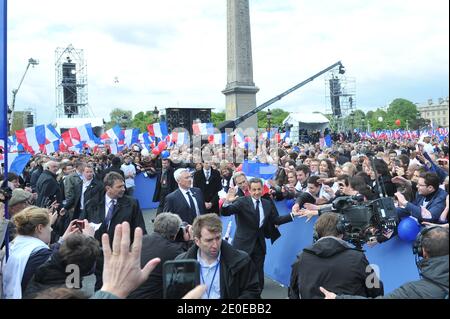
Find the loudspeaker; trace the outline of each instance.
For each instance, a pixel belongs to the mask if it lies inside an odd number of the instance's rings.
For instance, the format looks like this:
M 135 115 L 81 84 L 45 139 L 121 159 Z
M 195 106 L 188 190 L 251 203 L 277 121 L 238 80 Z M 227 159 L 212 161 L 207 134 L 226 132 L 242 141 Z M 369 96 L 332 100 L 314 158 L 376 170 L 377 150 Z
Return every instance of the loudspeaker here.
M 67 62 L 62 64 L 62 72 L 63 76 L 62 81 L 63 92 L 64 104 L 64 114 L 70 116 L 78 114 L 77 95 L 76 78 L 76 64 L 74 63 Z
M 168 130 L 171 131 L 176 128 L 185 128 L 192 136 L 192 125 L 194 121 L 198 119 L 203 123 L 211 123 L 211 109 L 204 109 L 182 108 L 166 108 L 166 119 Z
M 333 78 L 329 80 L 330 88 L 330 95 L 332 110 L 334 116 L 341 117 L 342 113 L 341 112 L 340 101 L 340 97 L 342 93 L 341 91 L 341 87 L 340 82 L 338 78 Z

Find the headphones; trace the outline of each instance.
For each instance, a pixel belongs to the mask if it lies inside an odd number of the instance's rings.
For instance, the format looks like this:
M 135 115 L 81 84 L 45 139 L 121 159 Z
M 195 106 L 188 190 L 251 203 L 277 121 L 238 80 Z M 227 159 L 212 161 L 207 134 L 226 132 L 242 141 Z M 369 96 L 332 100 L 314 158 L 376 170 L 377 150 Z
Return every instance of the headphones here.
M 440 227 L 441 226 L 433 226 L 429 227 L 426 227 L 421 230 L 418 234 L 413 244 L 413 254 L 418 256 L 419 257 L 423 257 L 423 248 L 422 246 L 423 236 L 427 233 L 433 229 Z
M 338 216 L 338 221 L 336 225 L 336 231 L 338 235 L 344 235 L 346 231 L 347 229 L 348 231 L 348 225 L 345 221 L 344 215 L 342 214 L 337 214 Z M 317 232 L 316 228 L 314 225 L 313 234 L 313 242 L 315 242 L 319 240 L 319 236 Z

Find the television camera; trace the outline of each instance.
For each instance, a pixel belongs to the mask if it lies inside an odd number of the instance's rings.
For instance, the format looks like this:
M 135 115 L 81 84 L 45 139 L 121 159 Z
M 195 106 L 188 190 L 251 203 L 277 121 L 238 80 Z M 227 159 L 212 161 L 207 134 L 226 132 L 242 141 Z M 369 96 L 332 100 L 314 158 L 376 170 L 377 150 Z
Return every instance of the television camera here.
M 393 199 L 389 197 L 383 197 L 369 201 L 364 201 L 363 195 L 355 195 L 353 196 L 344 196 L 336 198 L 333 202 L 331 207 L 319 211 L 319 215 L 326 212 L 335 212 L 341 214 L 341 219 L 338 224 L 338 231 L 344 235 L 343 239 L 351 243 L 359 249 L 374 236 L 379 243 L 387 240 L 384 234 L 391 231 L 394 231 L 398 223 L 398 219 L 395 208 Z

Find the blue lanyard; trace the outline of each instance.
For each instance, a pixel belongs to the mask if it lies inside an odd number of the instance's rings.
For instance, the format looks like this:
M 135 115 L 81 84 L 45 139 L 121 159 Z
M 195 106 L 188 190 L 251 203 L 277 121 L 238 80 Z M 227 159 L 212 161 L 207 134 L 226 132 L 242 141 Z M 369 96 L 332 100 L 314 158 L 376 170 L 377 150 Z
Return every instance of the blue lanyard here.
M 218 266 L 219 268 L 220 259 L 219 259 L 216 264 L 215 269 L 212 280 L 211 281 L 208 292 L 207 293 L 207 298 L 210 299 L 210 295 L 211 291 L 214 281 L 217 272 Z M 203 276 L 203 271 L 201 268 L 201 278 L 203 282 L 203 283 L 207 284 L 206 283 Z

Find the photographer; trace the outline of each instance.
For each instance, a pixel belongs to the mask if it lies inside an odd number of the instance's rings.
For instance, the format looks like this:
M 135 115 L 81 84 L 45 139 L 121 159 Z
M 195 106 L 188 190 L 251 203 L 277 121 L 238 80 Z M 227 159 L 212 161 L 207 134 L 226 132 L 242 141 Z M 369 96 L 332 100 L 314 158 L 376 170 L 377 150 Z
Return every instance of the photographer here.
M 289 294 L 289 299 L 302 299 L 323 298 L 318 286 L 323 286 L 343 294 L 352 294 L 354 295 L 375 297 L 383 294 L 383 285 L 371 267 L 366 257 L 362 251 L 352 247 L 346 242 L 342 240 L 346 228 L 342 225 L 341 216 L 335 213 L 325 213 L 318 218 L 314 227 L 314 236 L 317 241 L 312 246 L 305 248 L 296 261 L 292 266 Z
M 147 280 L 138 288 L 131 293 L 128 297 L 130 299 L 161 299 L 163 296 L 163 287 L 162 268 L 165 261 L 170 260 L 174 260 L 176 256 L 186 251 L 191 240 L 190 231 L 191 226 L 183 224 L 178 214 L 166 213 L 158 214 L 154 222 L 154 233 L 143 236 L 141 259 L 142 268 L 146 263 L 154 258 L 160 258 L 161 261 L 152 272 Z
M 413 252 L 424 258 L 420 260 L 418 258 L 416 262 L 421 278 L 420 280 L 406 283 L 392 292 L 385 296 L 380 296 L 376 299 L 448 299 L 449 285 L 449 232 L 448 228 L 438 226 L 423 229 L 418 235 L 415 243 Z M 335 290 L 324 285 L 321 285 L 320 289 L 326 299 L 361 299 L 364 297 L 330 292 Z

